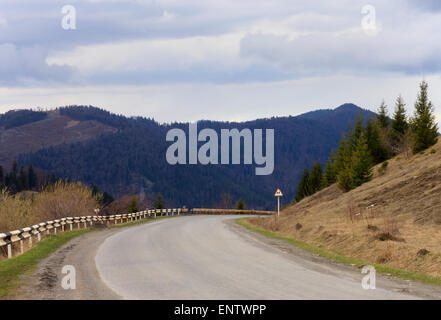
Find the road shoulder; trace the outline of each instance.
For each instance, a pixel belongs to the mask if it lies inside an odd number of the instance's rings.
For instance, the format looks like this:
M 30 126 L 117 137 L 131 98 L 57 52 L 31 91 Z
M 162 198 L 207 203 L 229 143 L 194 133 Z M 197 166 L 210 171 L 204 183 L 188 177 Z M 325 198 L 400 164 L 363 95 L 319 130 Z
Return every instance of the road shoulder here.
M 18 290 L 19 294 L 14 299 L 39 300 L 94 300 L 121 299 L 121 297 L 115 293 L 102 282 L 95 264 L 95 256 L 98 249 L 102 242 L 108 237 L 122 230 L 120 229 L 105 229 L 88 233 L 75 238 L 70 241 L 57 250 L 55 253 L 39 262 L 34 272 L 30 275 L 24 277 L 23 284 Z M 62 268 L 67 265 L 74 266 L 76 273 L 76 289 L 63 289 L 61 285 L 62 279 L 67 274 L 62 274 Z
M 228 227 L 235 232 L 245 240 L 250 242 L 254 242 L 254 245 L 258 246 L 266 250 L 274 251 L 305 266 L 305 268 L 311 269 L 320 272 L 334 275 L 340 277 L 347 277 L 351 278 L 355 281 L 359 281 L 361 287 L 361 281 L 364 276 L 359 268 L 331 260 L 301 249 L 281 239 L 270 238 L 242 226 L 237 223 L 237 219 L 224 221 Z M 404 280 L 383 274 L 377 273 L 376 278 L 377 287 L 392 291 L 406 293 L 417 296 L 424 299 L 441 299 L 441 287 L 409 280 Z

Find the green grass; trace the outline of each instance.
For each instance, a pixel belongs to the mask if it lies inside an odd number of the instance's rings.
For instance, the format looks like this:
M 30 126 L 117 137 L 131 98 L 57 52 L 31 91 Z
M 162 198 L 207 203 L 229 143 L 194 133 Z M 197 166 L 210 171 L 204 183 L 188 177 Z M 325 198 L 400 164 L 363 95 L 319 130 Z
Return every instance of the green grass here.
M 68 241 L 78 236 L 94 230 L 95 229 L 83 229 L 61 233 L 54 235 L 50 235 L 40 242 L 33 248 L 23 254 L 13 258 L 6 260 L 0 262 L 0 298 L 5 298 L 10 297 L 16 294 L 16 289 L 21 283 L 21 276 L 29 274 L 35 269 L 35 267 L 40 260 L 47 257 Z
M 237 219 L 236 223 L 246 228 L 269 238 L 282 240 L 294 246 L 304 250 L 335 261 L 350 265 L 354 265 L 359 268 L 365 265 L 370 265 L 374 266 L 377 272 L 394 276 L 403 279 L 414 280 L 422 282 L 441 286 L 441 279 L 424 274 L 398 269 L 364 261 L 354 258 L 341 255 L 312 245 L 302 241 L 280 235 L 264 229 L 259 228 L 248 223 L 243 219 Z

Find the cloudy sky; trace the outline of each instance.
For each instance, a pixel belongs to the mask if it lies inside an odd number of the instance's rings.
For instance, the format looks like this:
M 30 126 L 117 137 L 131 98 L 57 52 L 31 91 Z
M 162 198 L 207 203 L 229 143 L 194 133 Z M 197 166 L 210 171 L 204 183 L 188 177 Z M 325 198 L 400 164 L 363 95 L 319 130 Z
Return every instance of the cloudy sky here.
M 294 115 L 320 108 L 333 108 L 346 102 L 351 102 L 375 111 L 383 98 L 392 112 L 395 98 L 402 93 L 411 115 L 419 83 L 424 78 L 429 82 L 430 96 L 435 106 L 438 118 L 441 123 L 441 0 L 391 0 L 387 1 L 329 0 L 302 1 L 290 0 L 2 0 L 0 11 L 0 112 L 25 107 L 51 108 L 73 104 L 94 105 L 117 113 L 152 117 L 161 122 L 196 120 L 200 119 L 245 120 L 278 115 Z M 64 30 L 62 20 L 72 26 L 62 9 L 66 5 L 74 6 L 76 15 L 75 29 Z M 361 9 L 370 4 L 370 11 Z M 374 7 L 376 20 L 371 19 Z

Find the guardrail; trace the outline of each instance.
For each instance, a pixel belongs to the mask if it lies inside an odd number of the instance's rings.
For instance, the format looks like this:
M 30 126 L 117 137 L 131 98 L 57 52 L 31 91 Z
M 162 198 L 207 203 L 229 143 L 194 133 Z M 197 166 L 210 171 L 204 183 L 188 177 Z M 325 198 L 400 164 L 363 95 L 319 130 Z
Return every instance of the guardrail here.
M 92 216 L 68 217 L 40 223 L 32 226 L 4 233 L 0 233 L 0 256 L 11 258 L 21 254 L 33 247 L 34 243 L 41 241 L 44 236 L 61 232 L 83 229 L 98 225 L 104 225 L 108 226 L 112 225 L 121 224 L 147 218 L 155 218 L 158 216 L 169 216 L 185 214 L 187 215 L 208 214 L 235 214 L 270 215 L 274 213 L 273 211 L 244 210 L 228 209 L 214 209 L 196 208 L 192 209 L 182 208 L 175 208 L 173 209 L 151 209 L 133 213 L 105 216 Z

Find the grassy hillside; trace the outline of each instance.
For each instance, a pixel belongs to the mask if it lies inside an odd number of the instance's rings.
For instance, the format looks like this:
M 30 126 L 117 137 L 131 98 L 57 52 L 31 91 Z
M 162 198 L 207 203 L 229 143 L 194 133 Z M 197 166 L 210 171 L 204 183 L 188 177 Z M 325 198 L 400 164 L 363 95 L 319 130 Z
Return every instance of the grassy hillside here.
M 381 164 L 374 168 L 374 178 L 369 182 L 345 194 L 333 185 L 298 203 L 288 207 L 282 211 L 278 231 L 273 218 L 258 218 L 250 219 L 250 223 L 285 236 L 340 254 L 372 263 L 429 275 L 441 279 L 441 140 L 435 146 L 422 153 L 407 158 L 403 155 L 390 159 L 386 170 L 383 174 L 378 174 L 378 168 Z

